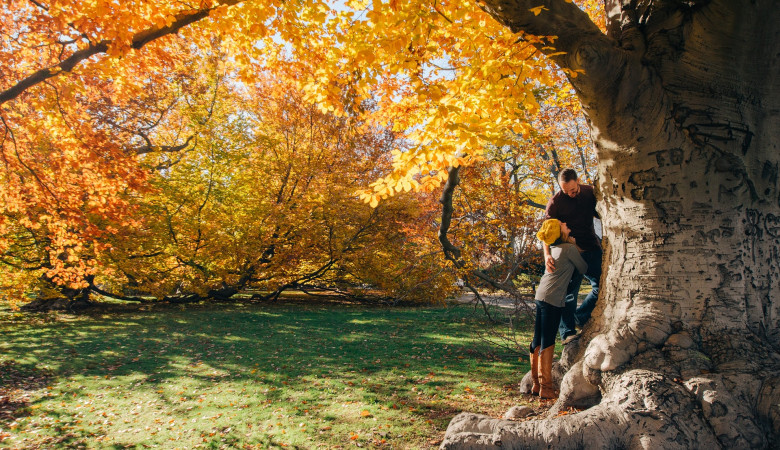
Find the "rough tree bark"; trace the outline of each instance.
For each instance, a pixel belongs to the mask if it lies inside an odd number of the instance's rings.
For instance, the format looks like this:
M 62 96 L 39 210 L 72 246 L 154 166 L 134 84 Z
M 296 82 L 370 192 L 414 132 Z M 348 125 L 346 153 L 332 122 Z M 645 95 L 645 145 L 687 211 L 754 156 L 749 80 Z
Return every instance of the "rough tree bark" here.
M 599 160 L 597 188 L 606 244 L 601 293 L 593 319 L 588 323 L 561 384 L 561 394 L 552 412 L 568 405 L 589 403 L 589 408 L 575 414 L 517 423 L 464 413 L 452 420 L 442 448 L 584 448 L 769 448 L 780 442 L 780 187 L 778 182 L 780 126 L 780 13 L 776 0 L 641 0 L 607 1 L 608 32 L 603 35 L 575 5 L 561 0 L 488 0 L 485 9 L 511 29 L 541 35 L 558 35 L 556 46 L 567 53 L 553 58 L 563 67 L 585 73 L 571 80 L 586 108 Z M 548 9 L 537 16 L 527 10 L 540 4 Z

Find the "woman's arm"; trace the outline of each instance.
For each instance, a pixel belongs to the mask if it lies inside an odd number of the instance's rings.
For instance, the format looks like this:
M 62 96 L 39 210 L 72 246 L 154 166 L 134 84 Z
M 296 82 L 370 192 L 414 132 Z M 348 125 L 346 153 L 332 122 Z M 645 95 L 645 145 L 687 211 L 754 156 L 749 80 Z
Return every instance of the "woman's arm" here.
M 567 255 L 580 273 L 586 273 L 588 266 L 580 254 L 581 250 L 575 245 L 567 248 Z

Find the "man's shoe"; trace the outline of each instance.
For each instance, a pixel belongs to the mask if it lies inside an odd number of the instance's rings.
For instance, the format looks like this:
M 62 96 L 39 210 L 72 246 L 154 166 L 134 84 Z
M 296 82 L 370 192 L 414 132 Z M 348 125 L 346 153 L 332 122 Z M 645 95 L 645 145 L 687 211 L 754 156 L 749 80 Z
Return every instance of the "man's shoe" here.
M 580 334 L 574 334 L 566 337 L 562 342 L 563 345 L 566 345 L 580 338 Z

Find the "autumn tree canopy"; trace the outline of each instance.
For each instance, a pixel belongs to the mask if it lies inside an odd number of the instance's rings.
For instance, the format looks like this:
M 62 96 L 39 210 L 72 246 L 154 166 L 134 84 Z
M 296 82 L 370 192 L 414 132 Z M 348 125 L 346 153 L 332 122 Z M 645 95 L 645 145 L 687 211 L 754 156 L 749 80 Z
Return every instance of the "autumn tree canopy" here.
M 454 274 L 446 271 L 435 246 L 436 204 L 432 192 L 445 180 L 450 166 L 473 165 L 470 204 L 461 203 L 463 229 L 451 234 L 469 255 L 469 269 L 509 269 L 502 277 L 514 277 L 533 252 L 529 235 L 551 183 L 549 174 L 574 161 L 587 170 L 578 104 L 570 87 L 534 46 L 555 41 L 509 32 L 474 5 L 438 4 L 433 5 L 305 2 L 203 2 L 194 6 L 140 2 L 53 3 L 21 1 L 5 4 L 2 48 L 3 202 L 0 226 L 5 286 L 13 299 L 32 289 L 42 295 L 86 296 L 91 292 L 127 299 L 228 297 L 246 288 L 259 289 L 269 295 L 308 285 L 340 291 L 341 287 L 369 286 L 392 298 L 440 297 L 451 289 Z

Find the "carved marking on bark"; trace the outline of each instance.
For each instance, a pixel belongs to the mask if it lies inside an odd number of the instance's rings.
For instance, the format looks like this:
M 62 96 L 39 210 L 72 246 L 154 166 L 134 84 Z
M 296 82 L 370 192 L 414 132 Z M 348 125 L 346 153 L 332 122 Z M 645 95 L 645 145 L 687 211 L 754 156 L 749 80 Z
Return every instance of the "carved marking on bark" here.
M 753 236 L 757 239 L 761 239 L 763 235 L 763 230 L 760 225 L 762 213 L 760 211 L 753 209 L 747 209 L 745 213 L 745 219 L 742 220 L 745 225 L 745 232 L 746 236 Z
M 651 169 L 632 173 L 629 177 L 629 182 L 635 185 L 640 186 L 657 180 L 657 174 L 654 169 Z
M 763 165 L 761 177 L 767 182 L 772 184 L 776 184 L 778 180 L 778 164 L 773 164 L 769 161 L 765 161 Z
M 675 103 L 672 110 L 672 117 L 678 129 L 682 131 L 694 145 L 704 152 L 709 161 L 704 173 L 714 172 L 721 175 L 722 184 L 718 187 L 718 202 L 735 201 L 745 192 L 749 193 L 751 200 L 756 201 L 760 199 L 755 182 L 751 179 L 751 175 L 759 176 L 758 169 L 752 173 L 744 159 L 751 146 L 754 134 L 748 125 L 717 120 L 709 111 L 701 110 Z M 771 164 L 760 171 L 763 180 L 772 177 L 772 169 Z M 655 155 L 660 165 L 666 162 L 664 155 Z M 762 191 L 762 195 L 771 195 L 772 189 L 768 187 Z
M 702 245 L 713 244 L 718 244 L 718 241 L 721 236 L 721 229 L 714 229 L 709 231 L 697 230 L 697 231 L 694 237 L 694 245 L 698 246 Z
M 684 153 L 682 149 L 678 148 L 673 148 L 671 149 L 658 151 L 656 152 L 650 152 L 649 155 L 655 155 L 657 163 L 659 167 L 664 167 L 668 165 L 681 165 L 684 160 Z
M 757 196 L 754 189 L 752 187 L 752 183 L 742 182 L 732 187 L 728 187 L 724 185 L 719 185 L 718 196 L 718 202 L 723 203 L 739 201 L 743 197 L 743 193 L 747 191 L 750 192 L 750 196 L 752 200 L 757 200 Z
M 658 202 L 656 206 L 660 219 L 666 223 L 670 223 L 679 221 L 682 216 L 683 210 L 682 203 L 675 201 L 670 201 L 668 202 Z
M 646 186 L 643 191 L 642 195 L 643 199 L 648 200 L 658 200 L 666 197 L 669 192 L 669 190 L 665 188 L 661 187 L 653 186 Z
M 775 214 L 768 213 L 764 219 L 764 229 L 770 237 L 776 238 L 780 237 L 780 217 L 773 215 Z
M 679 201 L 682 197 L 676 183 L 672 183 L 667 186 L 663 186 L 663 180 L 669 176 L 669 169 L 673 172 L 682 171 L 682 165 L 684 161 L 684 152 L 680 147 L 653 152 L 648 155 L 654 156 L 658 168 L 653 168 L 631 173 L 628 177 L 628 182 L 634 186 L 628 193 L 631 199 L 638 202 L 645 202 L 654 207 L 657 217 L 665 224 L 679 223 L 686 209 L 684 205 Z M 625 193 L 625 183 L 622 187 Z
M 745 124 L 735 124 L 716 121 L 709 111 L 699 110 L 686 106 L 675 104 L 672 109 L 672 116 L 678 127 L 685 132 L 692 142 L 700 146 L 710 145 L 723 150 L 716 144 L 723 143 L 736 143 L 739 150 L 743 156 L 748 153 L 754 133 Z

